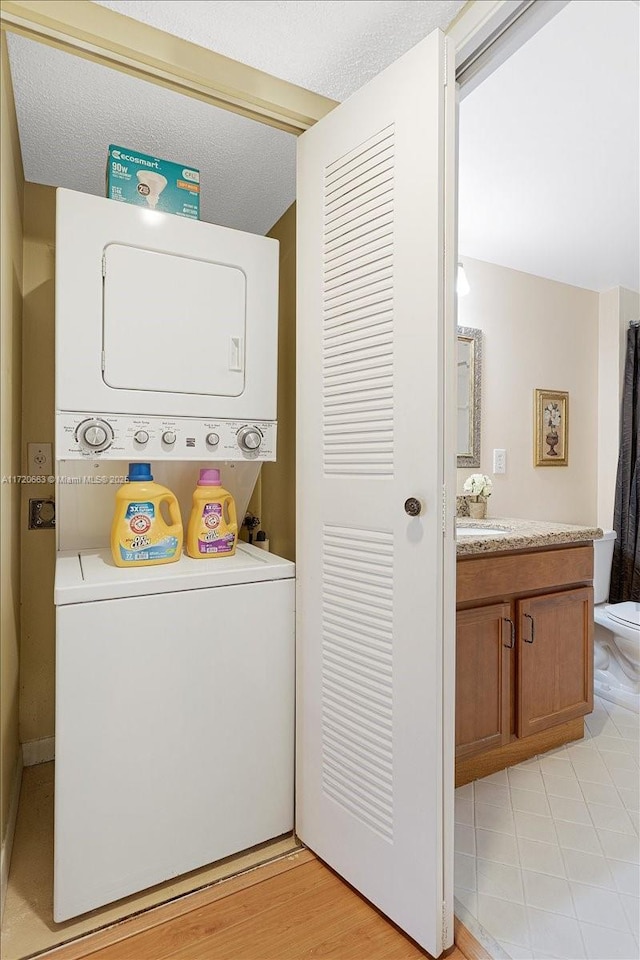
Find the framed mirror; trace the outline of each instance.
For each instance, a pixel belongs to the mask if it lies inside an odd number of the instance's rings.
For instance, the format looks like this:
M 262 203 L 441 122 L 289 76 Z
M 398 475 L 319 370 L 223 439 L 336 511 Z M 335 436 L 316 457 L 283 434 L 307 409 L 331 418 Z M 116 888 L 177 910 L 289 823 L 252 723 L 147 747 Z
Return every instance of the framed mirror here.
M 481 397 L 482 337 L 482 330 L 466 327 L 457 327 L 457 468 L 480 467 Z

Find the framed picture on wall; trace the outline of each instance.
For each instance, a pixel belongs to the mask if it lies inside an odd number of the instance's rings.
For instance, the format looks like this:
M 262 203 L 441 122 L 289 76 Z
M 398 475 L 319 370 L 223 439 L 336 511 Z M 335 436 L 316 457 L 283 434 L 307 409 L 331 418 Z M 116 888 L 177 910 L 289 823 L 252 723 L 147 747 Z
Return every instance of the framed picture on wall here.
M 569 392 L 535 389 L 534 416 L 534 466 L 568 466 L 568 406 Z

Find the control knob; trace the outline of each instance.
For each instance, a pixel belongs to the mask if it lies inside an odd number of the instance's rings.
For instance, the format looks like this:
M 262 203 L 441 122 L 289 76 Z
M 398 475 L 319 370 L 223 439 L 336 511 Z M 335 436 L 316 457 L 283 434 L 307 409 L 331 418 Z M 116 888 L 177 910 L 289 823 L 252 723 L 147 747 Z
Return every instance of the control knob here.
M 176 436 L 175 432 L 171 430 L 168 430 L 163 433 L 162 438 L 163 442 L 169 445 L 174 444 L 176 440 Z
M 238 434 L 238 444 L 241 449 L 248 452 L 254 452 L 258 450 L 262 441 L 262 435 L 256 427 L 243 427 Z
M 146 444 L 149 440 L 149 435 L 147 431 L 143 430 L 139 430 L 135 432 L 134 437 L 135 442 L 139 444 Z
M 220 438 L 218 434 L 214 432 L 207 434 L 206 439 L 206 443 L 212 446 L 218 445 Z
M 77 438 L 80 444 L 91 451 L 98 452 L 105 450 L 111 445 L 113 438 L 113 433 L 110 426 L 106 421 L 97 418 L 87 420 L 80 424 L 77 430 Z

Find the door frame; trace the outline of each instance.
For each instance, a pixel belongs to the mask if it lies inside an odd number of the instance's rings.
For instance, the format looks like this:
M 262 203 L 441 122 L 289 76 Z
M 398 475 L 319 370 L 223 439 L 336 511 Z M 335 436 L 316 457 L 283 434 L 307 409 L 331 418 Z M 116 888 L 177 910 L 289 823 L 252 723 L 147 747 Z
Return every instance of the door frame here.
M 335 101 L 146 24 L 85 0 L 2 0 L 0 23 L 1 28 L 96 63 L 160 85 L 174 91 L 298 135 L 306 130 L 337 105 Z

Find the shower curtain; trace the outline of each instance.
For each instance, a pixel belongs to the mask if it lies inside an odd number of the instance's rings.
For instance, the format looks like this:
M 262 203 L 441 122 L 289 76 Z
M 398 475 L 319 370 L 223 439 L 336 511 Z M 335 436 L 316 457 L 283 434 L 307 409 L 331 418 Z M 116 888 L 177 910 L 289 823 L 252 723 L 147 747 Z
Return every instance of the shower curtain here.
M 640 516 L 640 326 L 637 320 L 630 324 L 628 332 L 621 417 L 621 430 L 614 513 L 614 528 L 616 532 L 609 599 L 611 603 L 633 600 L 640 601 L 640 536 L 639 532 Z

